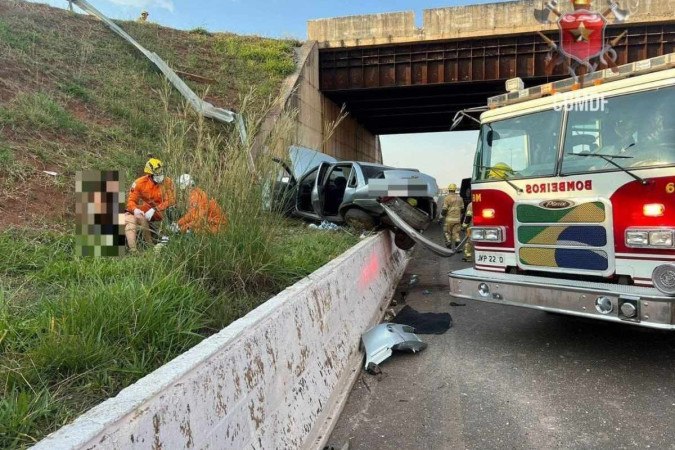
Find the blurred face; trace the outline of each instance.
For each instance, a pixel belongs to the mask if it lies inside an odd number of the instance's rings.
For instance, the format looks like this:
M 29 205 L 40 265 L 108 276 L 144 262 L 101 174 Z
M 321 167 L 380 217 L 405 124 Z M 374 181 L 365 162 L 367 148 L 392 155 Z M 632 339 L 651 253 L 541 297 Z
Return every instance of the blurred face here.
M 154 182 L 159 184 L 163 183 L 164 179 L 165 176 L 162 174 L 158 174 L 152 176 Z

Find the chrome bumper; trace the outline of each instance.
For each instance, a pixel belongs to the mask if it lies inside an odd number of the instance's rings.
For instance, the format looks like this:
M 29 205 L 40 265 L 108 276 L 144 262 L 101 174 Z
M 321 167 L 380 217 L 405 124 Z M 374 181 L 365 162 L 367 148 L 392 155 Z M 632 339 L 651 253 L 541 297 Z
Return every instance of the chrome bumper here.
M 449 273 L 451 294 L 456 297 L 514 306 L 518 306 L 541 310 L 660 329 L 675 330 L 675 297 L 670 297 L 653 288 L 554 279 L 542 277 L 489 272 L 470 268 Z M 600 295 L 610 299 L 613 307 L 609 314 L 602 314 L 596 310 L 595 301 Z M 634 303 L 637 307 L 637 316 L 633 318 L 622 317 L 620 306 L 627 301 Z M 481 292 L 481 284 L 485 284 Z

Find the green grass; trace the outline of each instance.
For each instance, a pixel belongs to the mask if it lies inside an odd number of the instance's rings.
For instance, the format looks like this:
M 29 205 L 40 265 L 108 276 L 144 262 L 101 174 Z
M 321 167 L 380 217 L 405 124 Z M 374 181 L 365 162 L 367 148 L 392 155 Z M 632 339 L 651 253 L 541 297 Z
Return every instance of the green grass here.
M 86 129 L 85 125 L 77 120 L 57 102 L 54 98 L 47 94 L 41 93 L 20 93 L 9 105 L 6 121 L 28 130 L 42 130 L 65 133 L 76 135 L 82 135 Z
M 163 79 L 143 56 L 98 21 L 39 4 L 4 0 L 0 27 L 0 64 L 3 84 L 18 93 L 16 97 L 0 104 L 0 138 L 9 129 L 6 146 L 22 155 L 29 153 L 37 156 L 33 163 L 39 167 L 49 163 L 61 173 L 72 173 L 76 170 L 94 168 L 117 169 L 124 171 L 129 178 L 135 175 L 146 154 L 158 151 L 163 135 Z M 157 53 L 175 68 L 216 80 L 212 86 L 186 81 L 200 95 L 208 93 L 209 101 L 220 107 L 241 110 L 243 97 L 250 96 L 248 108 L 257 113 L 264 110 L 266 102 L 277 94 L 283 78 L 295 70 L 294 49 L 299 42 L 210 32 L 199 28 L 189 32 L 169 29 L 153 24 L 117 23 L 150 50 Z M 184 100 L 173 91 L 168 97 L 169 107 L 173 112 L 182 111 Z M 209 122 L 208 126 L 215 133 L 234 134 L 234 127 Z M 74 116 L 74 108 L 87 114 Z M 4 188 L 11 191 L 13 186 L 5 181 Z M 60 136 L 55 142 L 53 134 Z
M 73 257 L 72 237 L 66 235 L 45 235 L 16 230 L 0 232 L 0 251 L 9 255 L 0 268 L 0 376 L 2 382 L 0 406 L 0 448 L 11 448 L 28 445 L 77 415 L 178 355 L 264 301 L 271 295 L 311 272 L 354 244 L 357 239 L 347 233 L 312 231 L 293 223 L 282 221 L 273 245 L 257 249 L 253 261 L 221 260 L 222 264 L 214 265 L 212 260 L 249 252 L 254 242 L 241 243 L 242 236 L 225 233 L 221 236 L 204 238 L 186 236 L 172 241 L 164 253 L 145 252 L 135 257 L 94 259 Z M 240 283 L 232 282 L 241 269 L 248 271 L 249 277 Z M 193 273 L 197 267 L 213 269 Z
M 247 157 L 250 148 L 241 144 L 233 127 L 199 119 L 136 51 L 95 20 L 33 3 L 3 0 L 0 22 L 0 63 L 3 86 L 11 86 L 12 98 L 0 105 L 0 189 L 24 199 L 34 186 L 42 186 L 39 217 L 22 228 L 0 227 L 0 448 L 22 448 L 30 445 L 219 330 L 358 242 L 350 233 L 316 231 L 263 210 L 264 185 L 276 170 L 267 154 L 257 156 L 252 172 Z M 124 191 L 138 175 L 149 152 L 163 159 L 170 177 L 186 172 L 227 212 L 230 227 L 216 235 L 176 235 L 160 253 L 149 251 L 118 258 L 80 258 L 76 254 L 73 217 L 65 223 L 50 222 L 50 194 L 74 193 L 74 173 L 84 169 L 120 170 L 125 177 Z M 151 24 L 120 22 L 122 27 L 175 68 L 218 80 L 208 88 L 209 102 L 243 112 L 253 136 L 285 76 L 294 71 L 294 41 L 235 36 L 198 29 L 186 33 Z M 268 143 L 273 149 L 290 136 L 289 120 L 280 120 Z M 60 176 L 46 180 L 40 171 L 52 167 Z M 198 93 L 205 94 L 205 86 L 189 82 Z M 186 208 L 186 196 L 180 195 L 177 207 Z

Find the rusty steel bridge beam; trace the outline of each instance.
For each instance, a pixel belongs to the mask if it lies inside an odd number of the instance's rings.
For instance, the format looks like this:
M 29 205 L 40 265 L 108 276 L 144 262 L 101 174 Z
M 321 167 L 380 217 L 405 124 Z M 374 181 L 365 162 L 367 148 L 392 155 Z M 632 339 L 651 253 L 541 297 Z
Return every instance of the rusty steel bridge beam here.
M 531 85 L 568 76 L 566 70 L 559 65 L 548 78 L 545 73 L 546 57 L 550 48 L 537 33 L 508 36 L 347 48 L 327 48 L 319 50 L 320 90 L 336 104 L 346 104 L 348 112 L 373 133 L 382 134 L 448 130 L 453 112 L 467 107 L 484 105 L 488 97 L 504 92 L 504 80 L 518 76 Z M 614 47 L 620 64 L 675 52 L 675 22 L 643 24 L 623 24 L 608 26 L 605 38 L 612 39 L 626 30 L 628 34 Z M 557 32 L 550 32 L 546 35 L 557 41 Z

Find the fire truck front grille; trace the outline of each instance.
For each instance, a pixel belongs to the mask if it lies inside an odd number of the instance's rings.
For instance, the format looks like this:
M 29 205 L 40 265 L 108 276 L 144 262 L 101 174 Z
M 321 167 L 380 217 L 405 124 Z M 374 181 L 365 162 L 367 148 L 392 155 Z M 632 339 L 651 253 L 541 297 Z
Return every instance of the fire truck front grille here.
M 564 208 L 547 208 L 539 204 L 523 203 L 516 206 L 517 253 L 520 266 L 533 270 L 572 271 L 580 271 L 597 274 L 609 272 L 610 267 L 608 222 L 610 216 L 607 211 L 608 207 L 600 201 L 575 204 L 569 201 L 569 206 Z

